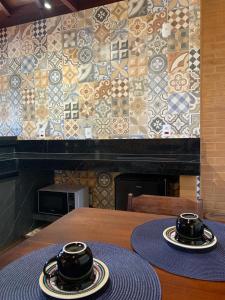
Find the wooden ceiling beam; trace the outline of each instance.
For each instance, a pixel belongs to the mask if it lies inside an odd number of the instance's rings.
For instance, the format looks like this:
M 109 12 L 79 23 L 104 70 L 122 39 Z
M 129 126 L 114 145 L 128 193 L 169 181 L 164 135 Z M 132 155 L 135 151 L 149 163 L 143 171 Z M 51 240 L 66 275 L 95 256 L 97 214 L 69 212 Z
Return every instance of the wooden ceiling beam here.
M 35 2 L 39 9 L 43 9 L 44 7 L 42 3 L 43 2 L 39 0 L 35 0 Z
M 76 0 L 59 0 L 72 11 L 74 11 L 72 12 L 78 11 L 78 6 L 75 1 Z
M 0 2 L 0 6 L 2 9 L 2 10 L 7 17 L 10 17 L 12 14 L 12 12 L 10 8 L 6 2 L 5 0 L 1 0 Z

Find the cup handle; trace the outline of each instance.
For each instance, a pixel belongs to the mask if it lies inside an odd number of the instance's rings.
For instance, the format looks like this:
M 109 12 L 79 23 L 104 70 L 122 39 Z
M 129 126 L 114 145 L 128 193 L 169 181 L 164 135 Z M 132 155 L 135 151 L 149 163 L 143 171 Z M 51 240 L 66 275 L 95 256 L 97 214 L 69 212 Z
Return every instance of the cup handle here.
M 208 229 L 206 230 L 210 232 L 211 236 L 210 238 L 208 237 L 204 234 L 203 235 L 206 240 L 212 241 L 214 238 L 214 232 L 213 234 L 212 230 L 209 229 L 208 226 L 207 227 L 204 223 L 204 229 Z
M 54 276 L 55 274 L 55 273 L 50 275 L 47 271 L 48 270 L 46 270 L 49 264 L 56 261 L 57 263 L 57 256 L 55 256 L 53 257 L 46 262 L 43 268 L 43 272 L 46 277 L 50 278 Z

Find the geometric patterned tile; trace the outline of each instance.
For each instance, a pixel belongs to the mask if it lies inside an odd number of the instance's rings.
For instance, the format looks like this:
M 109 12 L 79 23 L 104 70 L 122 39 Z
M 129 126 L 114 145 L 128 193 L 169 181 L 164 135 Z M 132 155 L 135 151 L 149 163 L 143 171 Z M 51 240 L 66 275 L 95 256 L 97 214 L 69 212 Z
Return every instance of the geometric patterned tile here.
M 170 95 L 169 94 L 168 101 L 168 109 L 169 113 L 174 114 L 176 114 L 185 113 L 189 111 L 189 107 L 190 97 L 188 93 L 174 93 Z
M 189 78 L 189 74 L 186 72 L 179 72 L 175 73 L 170 73 L 169 76 L 169 82 L 168 89 L 169 93 L 180 92 L 188 92 L 190 84 Z
M 190 49 L 189 56 L 189 67 L 192 72 L 195 72 L 199 74 L 200 72 L 200 49 Z
M 113 117 L 124 117 L 129 116 L 129 102 L 128 98 L 126 99 L 112 99 L 112 113 Z
M 172 1 L 168 1 L 168 9 L 171 10 L 175 8 L 186 7 L 190 6 L 189 5 L 189 0 L 174 0 Z
M 171 34 L 168 39 L 168 52 L 174 52 L 187 51 L 189 48 L 189 31 L 186 27 L 186 29 L 180 28 L 182 29 L 176 30 L 171 32 Z
M 185 29 L 189 27 L 189 10 L 186 6 L 185 8 L 181 8 L 169 11 L 168 14 L 168 21 L 171 26 L 176 29 Z

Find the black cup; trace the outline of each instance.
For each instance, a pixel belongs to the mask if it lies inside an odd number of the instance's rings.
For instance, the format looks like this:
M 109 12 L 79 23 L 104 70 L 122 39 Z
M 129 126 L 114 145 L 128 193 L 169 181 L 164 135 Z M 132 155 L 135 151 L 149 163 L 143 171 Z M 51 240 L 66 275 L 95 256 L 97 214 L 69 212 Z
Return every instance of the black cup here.
M 47 278 L 52 277 L 57 275 L 57 283 L 64 289 L 69 289 L 67 290 L 76 289 L 81 289 L 86 287 L 91 284 L 94 280 L 93 261 L 93 256 L 91 251 L 89 247 L 85 243 L 81 242 L 72 242 L 65 245 L 61 251 L 55 256 L 48 260 L 44 266 L 43 272 Z M 52 274 L 48 274 L 47 268 L 51 262 L 57 262 L 57 269 L 56 273 Z
M 177 240 L 181 242 L 190 241 L 196 241 L 200 240 L 207 241 L 211 241 L 214 239 L 214 235 L 212 231 L 207 227 L 199 217 L 197 214 L 191 213 L 183 213 L 177 218 L 176 223 L 176 236 Z M 206 236 L 204 232 L 205 228 L 211 235 L 211 237 Z

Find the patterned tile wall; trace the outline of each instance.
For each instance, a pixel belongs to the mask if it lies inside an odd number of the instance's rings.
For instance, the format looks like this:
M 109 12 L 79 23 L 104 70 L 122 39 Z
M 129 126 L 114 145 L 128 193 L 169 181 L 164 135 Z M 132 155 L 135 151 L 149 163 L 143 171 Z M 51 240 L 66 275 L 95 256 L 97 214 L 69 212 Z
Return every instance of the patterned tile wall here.
M 97 208 L 101 208 L 114 209 L 115 207 L 115 194 L 114 179 L 119 173 L 98 172 L 90 171 L 55 171 L 55 184 L 61 184 L 65 183 L 70 184 L 78 184 L 89 187 L 90 199 L 90 203 L 93 207 Z
M 132 138 L 138 135 L 144 138 L 162 138 L 162 128 L 165 123 L 171 125 L 171 137 L 199 137 L 200 91 L 200 0 L 129 0 L 95 8 L 8 28 L 0 29 L 0 135 L 19 135 L 21 139 L 49 138 L 54 139 L 69 139 L 84 138 L 84 127 L 92 126 L 94 138 Z M 161 32 L 166 28 L 172 30 L 166 36 Z

